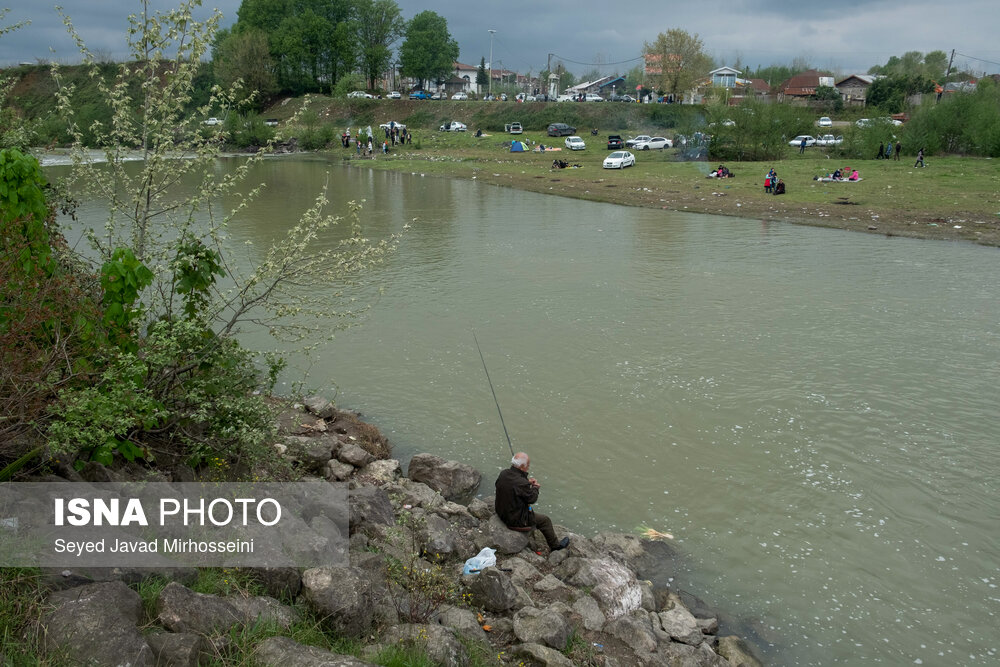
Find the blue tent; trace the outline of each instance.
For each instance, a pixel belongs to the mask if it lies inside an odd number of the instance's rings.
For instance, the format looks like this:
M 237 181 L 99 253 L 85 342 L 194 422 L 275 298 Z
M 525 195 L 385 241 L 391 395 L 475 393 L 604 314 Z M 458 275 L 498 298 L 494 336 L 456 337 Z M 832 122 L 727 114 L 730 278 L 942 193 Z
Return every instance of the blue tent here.
M 527 145 L 523 142 L 515 140 L 511 142 L 510 152 L 524 152 L 528 150 Z

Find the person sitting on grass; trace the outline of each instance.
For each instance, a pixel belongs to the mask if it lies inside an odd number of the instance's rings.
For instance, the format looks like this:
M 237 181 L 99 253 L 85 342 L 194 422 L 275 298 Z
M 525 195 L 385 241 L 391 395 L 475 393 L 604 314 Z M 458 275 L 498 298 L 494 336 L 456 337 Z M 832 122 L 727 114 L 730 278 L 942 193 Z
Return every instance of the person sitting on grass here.
M 848 180 L 852 181 L 856 181 L 860 180 L 859 172 L 855 169 L 854 169 L 851 174 Z
M 774 195 L 781 195 L 785 194 L 785 185 L 783 180 L 779 179 L 774 189 Z

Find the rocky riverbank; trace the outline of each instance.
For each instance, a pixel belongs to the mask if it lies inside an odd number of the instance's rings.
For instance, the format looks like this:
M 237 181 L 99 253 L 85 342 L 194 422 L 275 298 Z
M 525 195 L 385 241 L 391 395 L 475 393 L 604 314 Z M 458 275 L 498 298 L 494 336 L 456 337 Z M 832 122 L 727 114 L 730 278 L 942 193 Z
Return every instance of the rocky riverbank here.
M 588 537 L 556 530 L 571 537 L 568 549 L 549 553 L 539 535 L 530 536 L 507 529 L 492 511 L 492 497 L 475 497 L 483 479 L 473 467 L 427 454 L 414 455 L 404 477 L 400 461 L 376 456 L 383 450 L 371 447 L 370 427 L 322 399 L 307 399 L 303 410 L 286 410 L 280 420 L 283 433 L 275 448 L 301 468 L 308 480 L 348 483 L 350 506 L 349 565 L 342 567 L 248 569 L 267 595 L 209 595 L 188 588 L 198 576 L 197 569 L 148 570 L 132 569 L 64 570 L 43 575 L 50 588 L 39 623 L 43 644 L 53 664 L 146 665 L 193 665 L 209 663 L 311 666 L 384 664 L 386 655 L 400 647 L 415 650 L 435 664 L 451 666 L 488 664 L 547 665 L 757 665 L 750 649 L 738 636 L 720 637 L 717 617 L 668 587 L 655 586 L 637 575 L 652 556 L 651 543 L 624 533 L 601 533 Z M 317 619 L 324 632 L 354 643 L 351 655 L 308 644 L 297 630 L 305 618 Z M 488 547 L 496 550 L 497 565 L 463 576 L 463 562 Z M 66 469 L 63 476 L 74 481 L 109 481 L 115 473 L 92 466 L 82 479 Z M 149 581 L 160 582 L 155 595 L 149 595 Z M 257 632 L 249 646 L 239 638 Z M 231 663 L 238 644 L 242 658 Z

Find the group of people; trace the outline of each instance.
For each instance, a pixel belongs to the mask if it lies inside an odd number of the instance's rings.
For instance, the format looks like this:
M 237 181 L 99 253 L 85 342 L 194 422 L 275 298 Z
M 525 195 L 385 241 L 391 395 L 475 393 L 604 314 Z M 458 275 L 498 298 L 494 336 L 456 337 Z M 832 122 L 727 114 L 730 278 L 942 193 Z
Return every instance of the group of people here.
M 892 140 L 890 140 L 887 144 L 880 142 L 880 143 L 876 159 L 887 159 L 885 160 L 893 159 L 898 161 L 901 153 L 901 143 L 897 141 L 894 148 Z
M 785 194 L 785 185 L 783 180 L 779 179 L 775 171 L 772 167 L 764 178 L 764 188 L 766 193 L 775 194 L 773 195 Z
M 343 148 L 350 148 L 352 144 L 356 147 L 356 155 L 360 157 L 374 157 L 375 146 L 373 137 L 370 133 L 370 128 L 366 139 L 362 137 L 362 132 L 360 127 L 353 138 L 348 128 L 341 136 L 341 140 Z M 400 145 L 413 142 L 409 131 L 403 130 L 398 126 L 385 127 L 385 139 L 380 146 L 382 154 L 388 154 L 390 146 Z
M 843 181 L 857 181 L 862 180 L 857 169 L 852 169 L 848 167 L 843 168 L 839 168 L 824 177 L 824 180 Z
M 709 172 L 708 176 L 715 178 L 731 178 L 736 176 L 728 168 L 720 164 L 715 170 Z

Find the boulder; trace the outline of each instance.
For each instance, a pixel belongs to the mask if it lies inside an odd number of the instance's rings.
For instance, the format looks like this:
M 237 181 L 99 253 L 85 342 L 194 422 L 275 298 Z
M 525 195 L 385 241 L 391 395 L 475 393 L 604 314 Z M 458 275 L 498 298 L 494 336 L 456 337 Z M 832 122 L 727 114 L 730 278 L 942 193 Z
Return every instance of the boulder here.
M 350 490 L 349 494 L 350 512 L 350 532 L 353 533 L 369 524 L 391 525 L 395 524 L 395 515 L 387 493 L 381 488 L 368 486 Z
M 586 630 L 600 631 L 604 625 L 606 621 L 605 617 L 596 601 L 588 594 L 577 599 L 572 605 L 572 609 L 573 613 L 579 616 L 584 627 Z
M 731 663 L 716 653 L 706 644 L 702 644 L 696 647 L 679 643 L 670 642 L 659 646 L 657 652 L 648 657 L 649 664 L 670 667 L 680 666 L 687 667 L 730 667 L 734 664 L 743 666 L 745 663 Z
M 542 610 L 532 607 L 525 607 L 516 613 L 513 620 L 514 633 L 522 643 L 540 643 L 558 650 L 565 648 L 571 629 L 564 619 L 557 611 L 549 610 Z
M 473 467 L 454 461 L 448 461 L 436 456 L 424 453 L 414 456 L 411 460 L 408 467 L 408 477 L 412 480 L 422 482 L 441 493 L 445 499 L 460 502 L 470 500 L 477 490 L 481 481 L 481 474 Z
M 156 603 L 157 618 L 162 625 L 172 632 L 187 632 L 205 635 L 222 634 L 228 632 L 231 627 L 243 625 L 244 615 L 225 599 L 217 596 L 197 593 L 173 581 L 161 591 Z
M 258 645 L 254 655 L 256 663 L 264 665 L 280 665 L 284 667 L 367 667 L 375 665 L 361 660 L 352 656 L 335 654 L 317 647 L 300 644 L 287 637 L 271 637 Z
M 556 571 L 556 575 L 571 585 L 580 588 L 587 587 L 607 618 L 612 619 L 626 615 L 640 608 L 642 600 L 642 592 L 632 572 L 625 566 L 609 558 L 594 559 L 573 557 L 566 560 Z
M 310 413 L 328 422 L 335 421 L 337 411 L 332 402 L 320 396 L 311 396 L 303 399 L 302 403 L 305 409 Z
M 536 581 L 542 577 L 541 572 L 534 566 L 519 556 L 505 559 L 502 564 L 503 567 L 511 570 L 510 575 L 513 582 L 517 585 L 522 586 L 526 586 L 531 582 Z
M 661 628 L 674 640 L 683 643 L 696 646 L 702 642 L 704 637 L 695 617 L 681 602 L 677 594 L 672 594 L 669 599 L 668 608 L 657 614 Z
M 258 623 L 275 626 L 287 630 L 300 619 L 300 613 L 292 607 L 283 604 L 274 598 L 266 597 L 257 597 L 245 598 L 237 596 L 226 599 L 237 611 L 241 615 L 243 624 L 250 627 Z
M 490 543 L 500 554 L 515 554 L 521 552 L 528 546 L 529 540 L 529 533 L 514 531 L 507 527 L 498 516 L 492 515 L 487 524 L 487 531 Z
M 326 464 L 332 457 L 332 452 L 336 441 L 328 437 L 314 437 L 294 435 L 284 436 L 281 442 L 286 448 L 285 456 L 299 463 L 310 472 L 321 472 Z
M 548 574 L 536 583 L 533 588 L 536 591 L 544 593 L 549 593 L 561 588 L 566 588 L 565 584 L 553 575 Z
M 363 468 L 374 461 L 375 457 L 358 445 L 352 442 L 347 442 L 342 445 L 337 454 L 336 458 L 342 462 L 347 463 L 357 468 Z
M 648 617 L 636 615 L 622 616 L 609 621 L 603 627 L 602 632 L 618 639 L 634 650 L 641 652 L 650 653 L 656 649 L 657 641 L 650 624 Z
M 449 606 L 438 613 L 434 619 L 437 623 L 452 630 L 457 634 L 469 640 L 484 642 L 488 641 L 486 633 L 479 624 L 476 614 L 469 610 L 457 607 Z
M 479 498 L 474 498 L 469 502 L 468 507 L 469 512 L 478 519 L 482 521 L 485 521 L 489 519 L 490 515 L 494 513 L 493 506 L 492 504 L 488 504 Z
M 355 469 L 351 464 L 344 463 L 336 459 L 330 459 L 325 464 L 323 468 L 323 475 L 326 480 L 330 481 L 341 482 L 345 481 L 351 476 Z
M 152 651 L 137 627 L 141 614 L 142 603 L 138 594 L 119 581 L 96 583 L 53 593 L 48 597 L 48 602 L 53 608 L 42 616 L 41 624 L 44 629 L 45 648 L 55 656 L 62 654 L 82 663 L 117 666 L 126 662 L 135 667 L 155 665 L 155 659 Z
M 573 667 L 573 662 L 559 651 L 540 644 L 530 643 L 532 644 L 521 644 L 516 646 L 511 649 L 511 656 L 528 664 L 533 665 L 540 665 L 544 667 Z
M 201 664 L 211 661 L 215 656 L 214 650 L 211 644 L 202 636 L 194 633 L 174 633 L 164 632 L 150 635 L 146 638 L 155 658 L 155 664 L 159 667 L 197 667 Z
M 376 460 L 366 465 L 358 471 L 358 476 L 369 482 L 381 485 L 394 482 L 401 478 L 402 474 L 401 466 L 399 461 L 394 459 L 386 459 L 384 460 Z
M 431 514 L 426 517 L 423 528 L 423 556 L 432 561 L 439 562 L 447 559 L 455 554 L 457 546 L 456 534 L 447 520 L 435 514 Z
M 477 574 L 469 575 L 466 579 L 475 604 L 491 612 L 503 612 L 512 608 L 515 604 L 518 596 L 516 588 L 508 575 L 494 567 L 490 567 Z
M 352 637 L 358 637 L 366 633 L 372 625 L 378 600 L 371 577 L 361 569 L 352 567 L 322 567 L 306 570 L 302 576 L 302 593 L 308 604 L 322 616 L 335 632 Z
M 436 491 L 425 484 L 405 478 L 401 478 L 396 484 L 392 485 L 390 490 L 398 494 L 402 505 L 409 505 L 412 507 L 421 507 L 427 509 L 432 509 L 440 506 L 445 502 L 441 494 Z
M 381 640 L 384 644 L 412 643 L 422 647 L 433 662 L 444 667 L 465 667 L 469 662 L 469 653 L 451 630 L 440 625 L 414 624 L 404 624 L 390 628 L 383 633 Z
M 720 637 L 717 650 L 719 655 L 726 659 L 730 665 L 739 665 L 749 667 L 762 667 L 762 663 L 755 657 L 753 652 L 749 645 L 740 638 L 735 636 Z
M 593 544 L 597 547 L 606 552 L 619 552 L 630 562 L 643 556 L 645 552 L 643 545 L 643 541 L 637 536 L 622 533 L 612 532 L 604 532 L 596 535 L 592 540 Z

